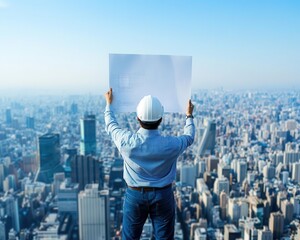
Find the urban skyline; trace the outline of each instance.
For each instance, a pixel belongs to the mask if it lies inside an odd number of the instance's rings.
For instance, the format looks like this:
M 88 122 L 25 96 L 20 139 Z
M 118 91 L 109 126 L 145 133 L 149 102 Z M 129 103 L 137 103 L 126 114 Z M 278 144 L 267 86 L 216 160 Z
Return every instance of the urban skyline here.
M 196 129 L 195 143 L 178 158 L 176 182 L 174 184 L 177 216 L 175 226 L 176 239 L 248 239 L 255 238 L 259 240 L 272 239 L 279 236 L 290 240 L 299 238 L 300 227 L 300 91 L 261 92 L 255 91 L 226 91 L 221 89 L 200 91 L 192 95 L 192 100 L 195 105 L 194 118 Z M 76 96 L 38 96 L 14 98 L 0 97 L 0 210 L 0 235 L 4 239 L 38 239 L 53 238 L 79 239 L 83 229 L 93 228 L 95 224 L 106 228 L 106 234 L 115 240 L 120 238 L 122 227 L 122 206 L 125 188 L 125 184 L 122 178 L 123 161 L 104 129 L 104 113 L 105 101 L 103 96 L 78 95 Z M 165 114 L 159 130 L 165 135 L 177 135 L 182 133 L 182 124 L 185 118 L 184 114 Z M 80 199 L 92 186 L 95 199 L 87 200 L 102 212 L 101 216 L 110 216 L 108 221 L 96 214 L 90 221 L 79 212 Z M 135 114 L 117 114 L 120 126 L 135 132 L 139 126 Z M 82 140 L 91 139 L 93 147 L 96 133 L 96 148 L 87 154 L 82 149 L 82 143 L 91 144 Z M 151 222 L 147 221 L 142 235 L 144 240 L 151 240 L 152 230 Z M 49 166 L 57 163 L 60 154 L 60 167 L 50 175 Z M 47 178 L 38 179 L 39 167 L 47 174 Z M 101 194 L 105 191 L 109 201 L 102 201 Z M 88 131 L 82 131 L 82 127 L 87 127 Z M 98 233 L 96 227 L 92 232 Z

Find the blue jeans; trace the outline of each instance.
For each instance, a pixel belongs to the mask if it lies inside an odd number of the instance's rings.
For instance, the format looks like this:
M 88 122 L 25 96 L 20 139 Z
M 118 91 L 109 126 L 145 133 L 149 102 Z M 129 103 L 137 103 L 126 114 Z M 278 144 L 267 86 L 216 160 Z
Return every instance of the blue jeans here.
M 174 240 L 175 209 L 175 203 L 173 191 L 171 186 L 165 189 L 156 189 L 152 191 L 146 191 L 148 192 L 133 190 L 127 187 L 126 191 L 123 209 L 123 215 L 122 240 L 136 240 L 140 239 L 144 224 L 149 215 L 152 221 L 154 239 Z

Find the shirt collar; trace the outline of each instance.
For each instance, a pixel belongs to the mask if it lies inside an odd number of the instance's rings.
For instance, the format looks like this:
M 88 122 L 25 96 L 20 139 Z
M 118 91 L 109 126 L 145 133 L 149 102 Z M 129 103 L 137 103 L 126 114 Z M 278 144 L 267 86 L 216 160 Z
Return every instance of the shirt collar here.
M 151 136 L 160 135 L 159 130 L 157 129 L 151 130 L 145 129 L 141 127 L 138 131 L 138 133 L 143 134 L 141 135 L 146 135 Z

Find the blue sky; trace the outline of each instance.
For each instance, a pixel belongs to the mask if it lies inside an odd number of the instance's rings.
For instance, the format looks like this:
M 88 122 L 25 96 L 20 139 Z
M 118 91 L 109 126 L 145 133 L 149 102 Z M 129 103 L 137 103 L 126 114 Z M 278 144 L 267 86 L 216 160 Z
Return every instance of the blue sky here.
M 108 53 L 115 53 L 188 55 L 193 57 L 193 66 L 192 81 L 194 90 L 199 88 L 252 89 L 300 88 L 300 1 L 284 0 L 192 0 L 188 1 L 178 0 L 84 0 L 0 0 L 0 90 L 5 91 L 23 90 L 30 91 L 63 91 L 75 93 L 102 92 L 108 87 Z

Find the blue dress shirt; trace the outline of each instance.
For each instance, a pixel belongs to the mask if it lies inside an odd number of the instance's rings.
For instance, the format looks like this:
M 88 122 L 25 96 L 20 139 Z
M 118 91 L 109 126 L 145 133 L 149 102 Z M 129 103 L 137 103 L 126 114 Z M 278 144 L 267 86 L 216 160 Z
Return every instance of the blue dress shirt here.
M 120 128 L 112 111 L 109 104 L 107 105 L 104 113 L 105 119 L 105 128 L 107 132 L 111 137 L 122 156 L 124 160 L 124 171 L 123 176 L 128 186 L 136 186 L 163 187 L 174 182 L 176 175 L 176 164 L 178 156 L 189 146 L 194 142 L 195 128 L 192 118 L 187 118 L 184 128 L 184 134 L 178 137 L 168 136 L 161 136 L 158 130 L 149 130 L 141 128 L 135 133 Z

